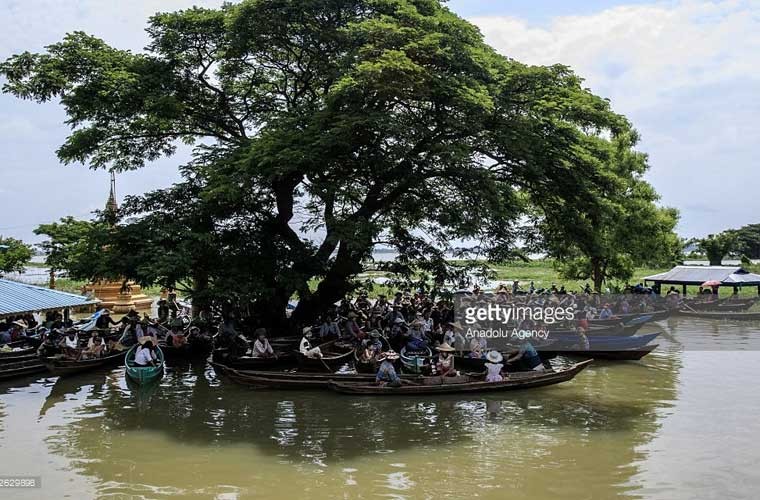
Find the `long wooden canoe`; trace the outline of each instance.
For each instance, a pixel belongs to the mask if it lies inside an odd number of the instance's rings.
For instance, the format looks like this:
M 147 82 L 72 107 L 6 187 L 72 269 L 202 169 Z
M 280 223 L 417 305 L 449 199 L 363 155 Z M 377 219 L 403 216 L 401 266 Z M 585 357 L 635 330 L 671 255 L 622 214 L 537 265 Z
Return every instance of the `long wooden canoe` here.
M 633 348 L 614 350 L 597 350 L 581 351 L 577 350 L 567 351 L 540 351 L 539 353 L 542 359 L 551 359 L 559 355 L 580 358 L 585 358 L 609 360 L 617 360 L 621 361 L 628 360 L 632 361 L 639 360 L 653 351 L 659 346 L 657 344 L 643 346 L 639 348 Z
M 35 359 L 5 364 L 0 369 L 0 380 L 6 380 L 31 374 L 40 373 L 46 371 L 47 369 L 43 363 L 39 359 L 35 358 Z
M 345 364 L 350 363 L 353 358 L 354 349 L 351 347 L 342 348 L 338 340 L 334 340 L 318 346 L 322 354 L 322 358 L 309 358 L 299 351 L 294 351 L 300 370 L 322 372 L 333 372 L 338 370 Z
M 326 389 L 328 384 L 332 380 L 337 380 L 345 382 L 354 382 L 371 383 L 376 379 L 374 374 L 348 374 L 289 372 L 238 370 L 216 363 L 211 363 L 217 374 L 226 377 L 239 384 L 258 389 L 296 390 L 317 389 Z M 417 375 L 399 375 L 403 380 L 416 380 L 421 377 Z
M 83 360 L 72 360 L 56 357 L 45 357 L 40 359 L 48 370 L 55 375 L 64 376 L 106 367 L 118 366 L 124 361 L 124 352 L 119 351 L 103 357 Z
M 296 359 L 295 354 L 291 351 L 286 353 L 276 352 L 276 357 L 266 358 L 260 358 L 249 356 L 229 357 L 227 348 L 218 348 L 213 351 L 212 356 L 212 361 L 219 364 L 239 370 L 277 370 L 289 368 L 294 368 L 296 365 Z
M 760 312 L 732 312 L 710 311 L 697 311 L 679 310 L 678 313 L 680 316 L 710 319 L 723 319 L 734 320 L 755 321 L 760 320 Z
M 164 371 L 164 358 L 163 353 L 159 347 L 156 348 L 157 366 L 139 366 L 134 362 L 136 346 L 132 346 L 125 356 L 126 372 L 127 377 L 139 385 L 146 385 L 156 381 L 163 377 Z
M 361 383 L 349 383 L 332 380 L 328 384 L 328 388 L 338 393 L 357 395 L 430 395 L 464 393 L 478 393 L 520 390 L 551 385 L 571 380 L 592 363 L 592 360 L 586 360 L 563 370 L 546 372 L 522 372 L 511 374 L 501 382 L 485 382 L 482 378 L 470 376 L 452 377 L 423 377 L 418 384 L 405 384 L 400 387 L 392 387 Z

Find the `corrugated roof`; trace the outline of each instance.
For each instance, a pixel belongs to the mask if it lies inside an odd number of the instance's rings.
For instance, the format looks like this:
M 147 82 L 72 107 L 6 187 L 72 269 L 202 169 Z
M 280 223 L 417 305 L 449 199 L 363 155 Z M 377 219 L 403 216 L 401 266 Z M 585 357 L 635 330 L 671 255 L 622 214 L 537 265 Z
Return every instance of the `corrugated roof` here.
M 82 306 L 98 303 L 98 299 L 88 299 L 87 297 L 58 291 L 23 283 L 16 282 L 0 278 L 0 316 L 4 316 L 16 314 L 59 309 Z
M 726 285 L 760 285 L 760 275 L 754 274 L 747 271 L 740 267 L 732 266 L 677 266 L 667 272 L 654 275 L 643 278 L 647 281 L 661 282 L 672 284 L 677 284 L 698 285 L 707 281 L 715 280 L 721 282 Z

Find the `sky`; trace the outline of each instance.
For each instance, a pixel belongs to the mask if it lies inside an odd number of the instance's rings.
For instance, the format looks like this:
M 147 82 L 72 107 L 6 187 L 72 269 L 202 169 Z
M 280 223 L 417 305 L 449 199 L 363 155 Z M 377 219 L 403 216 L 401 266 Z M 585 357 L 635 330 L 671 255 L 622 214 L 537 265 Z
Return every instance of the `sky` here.
M 760 0 L 607 1 L 597 0 L 449 0 L 448 7 L 480 27 L 488 43 L 507 56 L 529 64 L 566 64 L 585 79 L 585 85 L 597 94 L 610 99 L 614 110 L 627 116 L 643 136 L 639 149 L 648 153 L 651 167 L 647 177 L 661 195 L 663 204 L 681 209 L 680 235 L 687 237 L 700 236 L 760 221 L 760 198 L 756 192 L 760 129 Z M 54 153 L 69 133 L 61 107 L 55 102 L 40 105 L 0 94 L 0 234 L 34 242 L 40 241 L 32 232 L 36 226 L 69 215 L 84 218 L 104 205 L 109 189 L 108 173 L 80 165 L 61 165 Z M 40 51 L 45 45 L 59 41 L 66 32 L 81 30 L 105 39 L 110 45 L 137 51 L 146 45 L 145 21 L 153 12 L 222 4 L 220 0 L 131 0 L 127 3 L 119 0 L 2 0 L 0 11 L 0 59 L 25 50 Z M 118 175 L 117 188 L 118 198 L 170 185 L 178 179 L 176 166 L 186 161 L 190 154 L 186 148 L 170 159 L 163 159 L 139 171 Z

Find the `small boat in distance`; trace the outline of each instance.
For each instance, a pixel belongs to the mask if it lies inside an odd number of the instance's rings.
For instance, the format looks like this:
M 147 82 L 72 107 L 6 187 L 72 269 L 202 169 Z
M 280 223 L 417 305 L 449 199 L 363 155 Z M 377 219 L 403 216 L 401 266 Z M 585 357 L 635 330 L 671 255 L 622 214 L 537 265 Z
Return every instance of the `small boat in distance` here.
M 137 345 L 130 348 L 125 357 L 126 371 L 126 376 L 139 385 L 146 385 L 158 380 L 163 377 L 164 371 L 164 356 L 159 346 L 155 348 L 157 361 L 156 366 L 140 366 L 135 363 L 135 356 Z

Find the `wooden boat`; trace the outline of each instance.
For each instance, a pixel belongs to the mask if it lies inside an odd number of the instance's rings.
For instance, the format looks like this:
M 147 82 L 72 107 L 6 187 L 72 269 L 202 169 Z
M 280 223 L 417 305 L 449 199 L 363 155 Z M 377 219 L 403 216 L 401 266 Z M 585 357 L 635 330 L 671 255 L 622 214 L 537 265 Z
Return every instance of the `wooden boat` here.
M 540 351 L 540 356 L 546 360 L 551 359 L 560 355 L 569 357 L 598 359 L 609 360 L 633 360 L 631 361 L 639 360 L 653 351 L 659 346 L 657 344 L 643 346 L 639 348 L 632 348 L 616 350 L 597 350 L 581 351 L 577 350 L 565 351 Z
M 624 337 L 610 336 L 588 336 L 589 344 L 589 350 L 600 351 L 612 351 L 617 350 L 641 348 L 660 335 L 660 332 L 650 334 L 637 336 Z M 546 350 L 559 351 L 565 351 L 580 350 L 578 346 L 579 340 L 578 336 L 555 336 L 553 335 L 549 338 L 555 342 Z M 543 350 L 537 347 L 539 353 Z
M 213 367 L 217 374 L 224 376 L 239 384 L 258 389 L 298 390 L 311 389 L 326 389 L 329 381 L 336 380 L 347 382 L 372 383 L 376 377 L 372 374 L 356 374 L 348 373 L 344 374 L 267 371 L 238 370 L 221 364 L 212 362 Z M 421 377 L 414 375 L 400 375 L 403 379 L 415 380 Z
M 164 357 L 160 348 L 156 347 L 157 366 L 139 366 L 134 362 L 136 346 L 132 346 L 127 353 L 125 357 L 126 371 L 126 376 L 139 385 L 147 385 L 160 379 L 164 373 Z
M 200 341 L 195 342 L 190 339 L 187 343 L 180 347 L 169 345 L 164 341 L 159 342 L 159 346 L 163 353 L 166 360 L 187 359 L 199 359 L 207 357 L 211 353 L 212 345 L 210 341 L 208 343 Z
M 6 380 L 31 374 L 40 373 L 47 370 L 46 366 L 38 359 L 34 359 L 5 364 L 0 367 L 0 380 Z
M 15 363 L 25 361 L 33 360 L 38 357 L 37 348 L 33 347 L 23 349 L 16 351 L 4 352 L 2 356 L 0 356 L 0 367 L 10 363 Z
M 354 350 L 352 346 L 337 340 L 333 340 L 318 346 L 322 354 L 322 358 L 309 358 L 299 351 L 294 351 L 299 368 L 305 371 L 330 372 L 336 371 L 346 364 L 351 362 Z
M 224 348 L 218 348 L 213 351 L 212 356 L 212 360 L 216 363 L 230 367 L 239 370 L 276 370 L 297 367 L 295 352 L 277 353 L 277 357 L 267 358 L 258 358 L 250 356 L 230 357 L 228 349 Z
M 711 319 L 724 319 L 733 320 L 756 321 L 760 320 L 760 312 L 732 312 L 710 311 L 690 311 L 682 309 L 678 311 L 679 315 L 687 317 Z
M 44 357 L 40 360 L 53 375 L 64 376 L 96 369 L 106 367 L 118 366 L 124 361 L 124 352 L 119 351 L 103 357 L 83 360 L 71 360 L 59 357 Z
M 332 380 L 328 384 L 328 388 L 338 393 L 358 395 L 429 395 L 463 393 L 479 393 L 518 390 L 547 386 L 571 380 L 592 363 L 592 360 L 586 360 L 559 371 L 539 372 L 521 372 L 512 374 L 500 382 L 485 382 L 481 376 L 437 377 L 422 377 L 419 382 L 405 384 L 400 387 L 392 387 L 361 383 L 349 383 Z
M 430 364 L 432 357 L 432 351 L 428 346 L 420 353 L 415 352 L 413 353 L 407 351 L 406 347 L 401 349 L 400 356 L 401 366 L 404 373 L 421 374 L 425 366 Z

